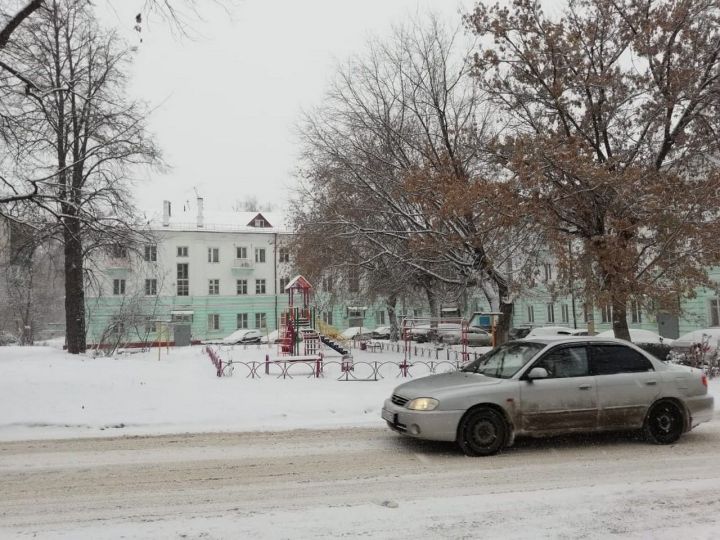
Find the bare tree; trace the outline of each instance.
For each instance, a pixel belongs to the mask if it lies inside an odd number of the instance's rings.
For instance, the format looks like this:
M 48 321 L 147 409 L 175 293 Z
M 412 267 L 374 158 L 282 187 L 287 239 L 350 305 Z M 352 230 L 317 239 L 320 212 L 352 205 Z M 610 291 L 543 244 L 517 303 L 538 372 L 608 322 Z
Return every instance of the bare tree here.
M 85 0 L 56 0 L 46 2 L 15 36 L 12 45 L 7 47 L 23 72 L 36 74 L 36 78 L 47 91 L 42 93 L 26 92 L 24 88 L 6 82 L 3 102 L 13 108 L 11 131 L 17 166 L 15 173 L 44 171 L 44 181 L 34 183 L 37 192 L 34 202 L 56 218 L 56 229 L 64 247 L 66 327 L 68 350 L 73 353 L 85 351 L 84 291 L 86 246 L 103 246 L 111 242 L 130 243 L 134 232 L 141 229 L 130 202 L 128 172 L 133 166 L 157 163 L 159 153 L 144 126 L 145 106 L 126 98 L 124 70 L 129 60 L 128 52 L 115 34 L 102 32 L 98 27 Z
M 718 158 L 720 150 L 720 3 L 716 0 L 571 0 L 556 21 L 544 14 L 538 1 L 516 2 L 508 9 L 479 4 L 467 20 L 483 45 L 474 57 L 478 84 L 504 111 L 507 130 L 496 140 L 497 161 L 517 184 L 512 200 L 518 216 L 530 217 L 544 229 L 546 241 L 567 272 L 572 270 L 577 280 L 585 284 L 589 299 L 612 306 L 615 336 L 629 340 L 626 312 L 629 300 L 666 300 L 693 293 L 695 287 L 708 283 L 707 268 L 720 262 L 718 209 L 720 205 Z
M 390 40 L 371 43 L 366 56 L 352 59 L 339 75 L 320 109 L 306 116 L 302 128 L 304 151 L 302 173 L 306 182 L 303 198 L 312 201 L 306 214 L 325 226 L 327 237 L 341 237 L 363 246 L 362 261 L 373 261 L 382 257 L 400 275 L 415 275 L 457 287 L 482 286 L 494 308 L 502 311 L 500 334 L 504 338 L 511 323 L 513 284 L 509 261 L 514 257 L 520 260 L 526 232 L 517 222 L 512 231 L 503 226 L 506 220 L 495 201 L 503 183 L 486 176 L 484 146 L 495 127 L 488 105 L 469 77 L 471 66 L 465 61 L 471 45 L 464 49 L 459 30 L 449 30 L 432 17 L 427 24 L 417 23 L 397 29 Z

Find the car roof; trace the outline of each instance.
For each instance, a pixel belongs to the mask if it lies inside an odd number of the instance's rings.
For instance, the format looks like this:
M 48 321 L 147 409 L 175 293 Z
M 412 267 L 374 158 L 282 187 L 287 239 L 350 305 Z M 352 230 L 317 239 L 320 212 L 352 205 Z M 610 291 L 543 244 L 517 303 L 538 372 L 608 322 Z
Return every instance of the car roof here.
M 516 341 L 527 342 L 532 342 L 541 343 L 547 345 L 551 344 L 572 343 L 599 342 L 609 343 L 608 342 L 626 345 L 631 342 L 610 337 L 586 336 L 571 336 L 562 335 L 558 336 L 533 336 Z

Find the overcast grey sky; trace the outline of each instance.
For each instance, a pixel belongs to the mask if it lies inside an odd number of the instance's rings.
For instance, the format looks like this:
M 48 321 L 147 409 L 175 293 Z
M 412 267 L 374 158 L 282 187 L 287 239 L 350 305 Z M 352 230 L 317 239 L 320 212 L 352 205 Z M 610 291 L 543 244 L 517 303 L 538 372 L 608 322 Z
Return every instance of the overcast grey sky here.
M 143 0 L 110 2 L 112 9 L 102 7 L 106 21 L 117 26 L 130 41 L 138 45 L 131 92 L 155 107 L 149 122 L 172 168 L 167 174 L 148 174 L 137 188 L 138 205 L 145 210 L 160 211 L 163 198 L 178 201 L 195 198 L 195 188 L 206 199 L 206 209 L 229 210 L 234 201 L 253 194 L 260 200 L 284 204 L 294 183 L 293 172 L 297 162 L 297 143 L 294 129 L 301 111 L 319 104 L 338 63 L 362 49 L 370 35 L 387 36 L 391 27 L 410 16 L 430 10 L 454 23 L 460 20 L 459 12 L 471 9 L 473 0 L 235 0 L 230 16 L 209 1 L 203 3 L 202 20 L 192 24 L 201 36 L 193 40 L 173 36 L 167 25 L 153 17 L 144 23 L 142 44 L 131 27 Z

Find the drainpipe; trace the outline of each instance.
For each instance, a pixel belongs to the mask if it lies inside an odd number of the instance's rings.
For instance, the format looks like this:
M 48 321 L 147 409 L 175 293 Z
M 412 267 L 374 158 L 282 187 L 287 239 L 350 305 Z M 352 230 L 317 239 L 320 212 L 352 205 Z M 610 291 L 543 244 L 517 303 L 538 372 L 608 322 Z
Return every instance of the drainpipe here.
M 273 232 L 274 236 L 274 263 L 273 267 L 274 273 L 274 295 L 275 317 L 276 329 L 279 330 L 278 319 L 278 301 L 277 278 L 277 248 L 278 234 Z

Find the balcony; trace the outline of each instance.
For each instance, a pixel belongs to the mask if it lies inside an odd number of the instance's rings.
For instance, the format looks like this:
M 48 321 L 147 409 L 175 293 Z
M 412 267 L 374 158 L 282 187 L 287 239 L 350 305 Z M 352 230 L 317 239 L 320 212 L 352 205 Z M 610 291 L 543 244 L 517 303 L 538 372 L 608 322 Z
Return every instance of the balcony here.
M 242 274 L 250 272 L 254 269 L 255 263 L 250 259 L 237 259 L 237 258 L 233 260 L 232 269 L 233 273 Z

